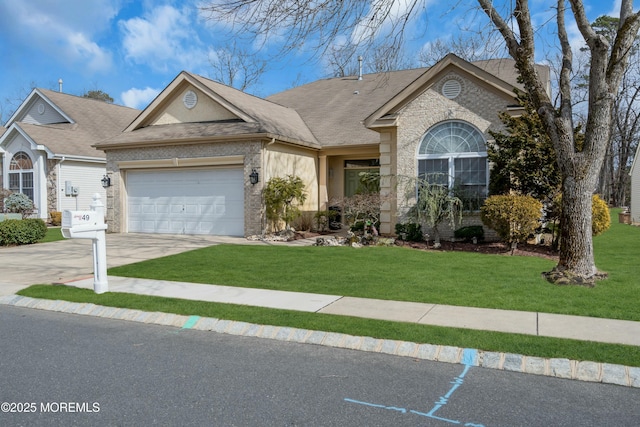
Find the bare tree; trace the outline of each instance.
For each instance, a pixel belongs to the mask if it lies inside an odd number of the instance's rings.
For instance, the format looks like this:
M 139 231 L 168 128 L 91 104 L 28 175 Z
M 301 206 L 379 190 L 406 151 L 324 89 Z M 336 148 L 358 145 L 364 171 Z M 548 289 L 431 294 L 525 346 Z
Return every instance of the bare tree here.
M 364 73 L 381 73 L 405 69 L 417 65 L 410 60 L 405 53 L 405 49 L 401 48 L 394 48 L 384 41 L 379 41 L 368 46 L 367 50 L 356 56 L 359 46 L 351 44 L 332 47 L 325 52 L 324 57 L 331 74 L 335 77 L 355 76 L 361 71 Z M 362 70 L 360 70 L 360 59 L 362 62 Z
M 610 140 L 598 181 L 596 192 L 601 195 L 604 200 L 615 206 L 621 206 L 629 204 L 629 195 L 630 183 L 629 170 L 637 145 L 640 129 L 640 112 L 638 108 L 640 101 L 640 40 L 637 37 L 629 54 L 629 65 L 623 76 L 619 91 L 614 101 Z M 582 66 L 574 67 L 582 71 L 576 73 L 575 92 L 576 105 L 588 103 L 588 89 L 589 85 L 588 64 L 590 60 L 588 48 L 581 48 L 579 53 L 585 53 L 579 57 L 584 58 L 585 62 Z M 595 31 L 605 37 L 612 47 L 620 24 L 619 18 L 608 16 L 600 16 L 591 24 Z M 574 113 L 582 122 L 586 122 L 586 117 Z
M 16 89 L 9 95 L 4 97 L 0 102 L 0 124 L 4 124 L 8 121 L 25 99 L 32 90 L 36 87 L 36 83 L 32 81 L 29 85 L 29 87 L 26 86 Z
M 434 41 L 425 44 L 418 54 L 418 59 L 421 65 L 429 67 L 435 64 L 448 54 L 452 53 L 467 61 L 475 61 L 502 57 L 506 54 L 503 41 L 497 38 L 495 32 L 471 32 L 471 30 L 464 30 L 450 38 L 439 38 Z
M 561 219 L 562 229 L 559 264 L 546 276 L 553 282 L 592 284 L 599 275 L 594 261 L 591 231 L 591 200 L 608 146 L 611 129 L 613 103 L 628 63 L 628 54 L 640 27 L 640 14 L 633 12 L 633 0 L 621 0 L 620 23 L 612 46 L 605 36 L 597 33 L 588 20 L 581 0 L 569 0 L 574 20 L 589 49 L 590 54 L 588 111 L 583 141 L 574 137 L 574 124 L 571 77 L 573 62 L 573 54 L 567 33 L 565 0 L 557 0 L 557 28 L 562 57 L 559 86 L 560 100 L 559 108 L 555 108 L 544 85 L 535 69 L 535 33 L 527 0 L 516 0 L 514 8 L 502 17 L 491 0 L 478 0 L 480 5 L 504 39 L 532 101 L 555 148 L 563 183 L 562 188 L 563 193 Z M 517 26 L 517 32 L 511 25 L 512 18 Z
M 546 131 L 554 145 L 563 182 L 562 235 L 559 263 L 547 277 L 553 281 L 592 284 L 599 275 L 594 261 L 591 228 L 591 198 L 607 150 L 611 128 L 613 103 L 628 63 L 629 52 L 640 27 L 640 13 L 633 13 L 633 0 L 621 0 L 619 25 L 613 44 L 594 30 L 588 20 L 581 0 L 557 0 L 556 7 L 556 27 L 561 56 L 561 63 L 558 88 L 559 106 L 555 107 L 535 67 L 535 38 L 536 34 L 527 0 L 513 0 L 507 4 L 502 15 L 491 0 L 478 0 L 479 7 L 505 41 L 507 50 L 514 59 L 521 78 Z M 285 0 L 232 0 L 211 4 L 203 9 L 213 17 L 234 23 L 237 29 L 265 37 L 276 35 L 286 40 L 283 52 L 289 52 L 303 45 L 313 44 L 321 55 L 338 36 L 349 35 L 356 43 L 369 44 L 384 32 L 391 47 L 401 47 L 409 24 L 427 3 L 419 0 L 400 2 L 392 0 L 363 0 L 339 1 L 323 0 L 312 2 Z M 566 1 L 570 4 L 572 17 L 590 52 L 588 111 L 585 125 L 584 139 L 574 137 L 574 116 L 571 81 L 573 62 L 573 54 L 568 35 L 565 19 L 569 13 L 564 6 Z
M 357 75 L 359 72 L 359 64 L 354 59 L 356 52 L 357 46 L 349 45 L 334 45 L 328 49 L 324 56 L 325 60 L 326 66 L 333 77 L 344 77 Z
M 247 49 L 238 45 L 234 40 L 228 47 L 218 50 L 208 59 L 213 69 L 212 78 L 222 83 L 240 90 L 245 91 L 255 86 L 266 71 L 268 62 L 259 58 L 256 54 L 251 52 Z
M 231 0 L 222 2 L 210 2 L 200 10 L 211 20 L 231 23 L 235 32 L 249 35 L 255 39 L 266 41 L 271 37 L 282 40 L 282 55 L 294 51 L 303 46 L 312 48 L 320 58 L 338 40 L 346 36 L 351 38 L 349 42 L 367 50 L 367 45 L 373 45 L 379 37 L 385 38 L 387 47 L 392 50 L 398 50 L 403 45 L 407 24 L 424 8 L 425 2 L 418 0 L 411 0 L 399 5 L 395 0 L 353 0 L 347 1 L 321 0 L 312 2 L 289 0 Z

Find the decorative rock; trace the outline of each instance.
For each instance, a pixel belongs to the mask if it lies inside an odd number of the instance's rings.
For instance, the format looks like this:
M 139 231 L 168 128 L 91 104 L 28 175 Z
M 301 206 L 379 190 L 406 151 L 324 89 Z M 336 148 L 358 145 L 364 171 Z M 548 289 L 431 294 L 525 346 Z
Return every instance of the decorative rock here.
M 317 237 L 316 240 L 315 246 L 341 246 L 341 243 L 335 238 L 337 237 L 331 236 L 326 237 L 322 236 L 324 237 Z
M 395 246 L 395 239 L 393 238 L 385 238 L 381 237 L 377 239 L 376 246 Z

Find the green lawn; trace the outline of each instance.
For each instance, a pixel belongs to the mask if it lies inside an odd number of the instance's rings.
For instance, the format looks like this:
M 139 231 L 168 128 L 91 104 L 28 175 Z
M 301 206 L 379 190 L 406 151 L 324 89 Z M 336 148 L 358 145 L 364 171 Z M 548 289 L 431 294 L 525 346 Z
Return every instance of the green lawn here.
M 46 234 L 44 238 L 37 243 L 43 243 L 52 242 L 60 240 L 64 240 L 64 237 L 62 236 L 61 229 L 60 227 L 49 227 Z
M 612 228 L 594 241 L 597 266 L 610 274 L 609 279 L 599 282 L 595 288 L 563 287 L 552 285 L 543 280 L 540 273 L 553 268 L 554 262 L 537 258 L 454 252 L 441 253 L 420 251 L 399 247 L 354 248 L 221 245 L 193 251 L 187 253 L 110 269 L 108 274 L 206 283 L 376 298 L 535 311 L 640 320 L 640 267 L 637 262 L 640 242 L 640 228 L 619 224 L 614 210 Z M 640 366 L 640 347 L 608 344 L 523 335 L 450 328 L 254 307 L 115 293 L 97 295 L 89 290 L 63 286 L 35 285 L 18 293 L 26 296 L 82 302 L 144 310 L 203 316 L 281 326 L 286 326 L 424 343 L 458 346 L 544 357 L 558 357 Z
M 171 256 L 109 269 L 111 275 L 317 293 L 372 298 L 567 314 L 640 321 L 640 265 L 637 261 L 640 247 L 640 228 L 619 224 L 615 215 L 611 229 L 595 239 L 595 253 L 599 268 L 609 273 L 611 277 L 592 288 L 555 286 L 545 281 L 540 274 L 554 267 L 554 261 L 531 257 L 455 252 L 429 252 L 400 247 L 372 247 L 357 249 L 346 247 L 303 247 L 232 245 L 219 245 Z

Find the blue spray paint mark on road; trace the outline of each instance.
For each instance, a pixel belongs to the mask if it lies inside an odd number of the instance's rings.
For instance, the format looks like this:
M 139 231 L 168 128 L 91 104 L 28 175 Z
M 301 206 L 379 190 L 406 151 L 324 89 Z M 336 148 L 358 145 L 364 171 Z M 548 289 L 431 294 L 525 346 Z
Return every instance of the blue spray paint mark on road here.
M 200 318 L 200 316 L 195 316 L 195 315 L 189 317 L 182 327 L 182 329 L 191 329 L 197 322 Z
M 384 409 L 397 411 L 403 413 L 407 413 L 407 409 L 403 408 L 382 405 L 359 401 L 351 399 L 345 398 L 344 400 L 348 402 L 379 408 Z
M 477 357 L 477 350 L 473 349 L 464 349 L 461 363 L 464 367 L 463 372 L 450 383 L 453 385 L 445 395 L 440 397 L 433 408 L 427 413 L 419 411 L 396 407 L 360 401 L 347 398 L 343 399 L 347 402 L 383 409 L 397 411 L 405 414 L 408 412 L 412 414 L 435 419 L 453 424 L 461 424 L 461 421 L 436 416 L 434 413 L 446 405 L 453 394 L 464 382 L 464 378 L 476 361 Z M 485 427 L 481 424 L 469 423 L 465 423 L 464 426 L 469 427 Z

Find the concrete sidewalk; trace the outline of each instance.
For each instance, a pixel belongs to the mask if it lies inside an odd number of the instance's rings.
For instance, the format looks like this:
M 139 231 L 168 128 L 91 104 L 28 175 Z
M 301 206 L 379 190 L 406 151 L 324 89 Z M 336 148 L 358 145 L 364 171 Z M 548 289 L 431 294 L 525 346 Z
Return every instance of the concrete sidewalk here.
M 617 344 L 640 346 L 640 322 L 542 313 L 454 306 L 435 304 L 370 299 L 328 295 L 211 285 L 108 276 L 109 291 L 253 306 L 394 321 L 431 325 L 572 339 Z M 71 286 L 93 289 L 93 277 L 66 283 Z

